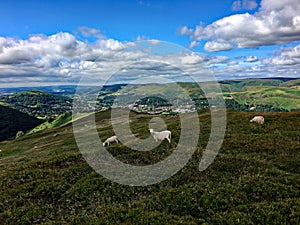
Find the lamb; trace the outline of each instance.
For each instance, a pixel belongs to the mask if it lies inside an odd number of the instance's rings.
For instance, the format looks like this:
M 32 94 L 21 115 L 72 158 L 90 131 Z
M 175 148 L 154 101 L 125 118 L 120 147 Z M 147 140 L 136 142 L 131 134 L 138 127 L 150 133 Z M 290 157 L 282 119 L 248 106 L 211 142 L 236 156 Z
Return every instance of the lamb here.
M 255 116 L 254 118 L 250 120 L 250 122 L 254 122 L 260 124 L 264 124 L 264 117 L 262 116 Z
M 103 142 L 103 146 L 105 146 L 107 144 L 109 146 L 111 145 L 109 144 L 115 141 L 118 145 L 119 141 L 119 140 L 117 136 L 112 136 L 108 138 Z
M 170 144 L 171 142 L 171 131 L 167 130 L 166 130 L 159 132 L 154 131 L 154 129 L 149 129 L 149 130 L 151 134 L 157 143 L 159 141 L 164 141 L 162 140 L 167 139 Z

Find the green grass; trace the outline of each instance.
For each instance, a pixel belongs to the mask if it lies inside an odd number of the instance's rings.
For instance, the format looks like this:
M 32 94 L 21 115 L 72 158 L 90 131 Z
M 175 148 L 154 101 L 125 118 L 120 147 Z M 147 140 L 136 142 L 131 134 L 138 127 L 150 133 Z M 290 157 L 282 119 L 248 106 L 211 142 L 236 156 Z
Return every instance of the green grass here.
M 300 92 L 298 87 L 294 88 L 281 87 L 267 86 L 246 86 L 240 90 L 236 90 L 233 92 L 224 91 L 223 94 L 232 96 L 235 100 L 242 104 L 255 105 L 262 104 L 266 105 L 267 104 L 274 106 L 272 107 L 287 109 L 287 110 L 296 109 L 300 110 Z
M 47 121 L 46 121 L 38 126 L 29 131 L 27 134 L 31 134 L 42 131 L 46 129 L 53 128 L 57 127 L 62 126 L 71 122 L 72 120 L 72 114 L 70 113 L 65 113 L 58 116 L 52 121 L 51 122 Z M 83 113 L 78 115 L 78 118 L 83 117 L 88 115 L 88 113 Z
M 208 112 L 199 114 L 201 126 L 201 133 L 196 152 L 186 166 L 171 178 L 158 184 L 145 187 L 131 187 L 114 183 L 98 174 L 88 165 L 81 155 L 74 140 L 71 124 L 49 129 L 22 137 L 15 140 L 0 143 L 0 218 L 1 224 L 300 224 L 300 113 L 264 113 L 267 122 L 262 126 L 248 122 L 256 114 L 228 111 L 228 123 L 223 145 L 214 162 L 203 172 L 198 171 L 199 161 L 208 139 L 210 127 L 210 116 Z M 108 147 L 110 153 L 124 162 L 140 165 L 145 165 L 156 162 L 171 154 L 180 136 L 178 116 L 162 116 L 173 135 L 172 144 L 165 142 L 151 152 L 141 152 L 133 151 L 121 144 Z M 153 116 L 141 114 L 131 113 L 131 130 L 140 138 L 148 137 L 148 123 Z M 110 123 L 110 112 L 106 111 L 96 114 L 98 132 L 103 140 L 114 133 Z M 80 120 L 84 124 L 85 117 Z
M 241 104 L 254 105 L 271 105 L 275 108 L 281 108 L 289 111 L 292 110 L 300 110 L 300 93 L 299 80 L 279 79 L 246 79 L 226 81 L 220 81 L 220 87 L 222 88 L 224 96 L 231 96 Z M 174 100 L 174 98 L 183 99 L 186 97 L 187 93 L 191 96 L 199 98 L 204 97 L 203 93 L 200 88 L 211 83 L 202 83 L 199 87 L 196 83 L 182 82 L 177 83 L 136 85 L 129 85 L 123 87 L 116 92 L 117 95 L 121 95 L 125 93 L 128 97 L 135 95 L 142 97 L 146 95 L 153 94 L 165 96 L 169 100 Z M 214 93 L 213 91 L 205 97 L 215 96 L 214 94 L 218 95 L 221 93 Z

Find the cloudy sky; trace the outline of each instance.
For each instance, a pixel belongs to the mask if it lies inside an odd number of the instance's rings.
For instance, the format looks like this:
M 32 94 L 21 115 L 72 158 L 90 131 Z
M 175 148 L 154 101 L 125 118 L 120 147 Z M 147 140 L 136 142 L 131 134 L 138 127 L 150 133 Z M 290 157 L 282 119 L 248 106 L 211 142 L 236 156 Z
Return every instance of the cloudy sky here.
M 171 1 L 167 0 L 96 1 L 92 0 L 12 0 L 0 2 L 0 87 L 69 84 L 76 84 L 83 78 L 91 84 L 98 82 L 105 82 L 112 73 L 118 73 L 118 82 L 126 82 L 130 76 L 144 73 L 149 75 L 154 72 L 163 76 L 171 76 L 178 77 L 180 73 L 199 73 L 202 77 L 209 69 L 219 80 L 252 77 L 300 77 L 300 0 L 214 0 L 206 1 L 192 0 L 188 1 L 184 0 Z M 157 65 L 162 62 L 165 66 Z

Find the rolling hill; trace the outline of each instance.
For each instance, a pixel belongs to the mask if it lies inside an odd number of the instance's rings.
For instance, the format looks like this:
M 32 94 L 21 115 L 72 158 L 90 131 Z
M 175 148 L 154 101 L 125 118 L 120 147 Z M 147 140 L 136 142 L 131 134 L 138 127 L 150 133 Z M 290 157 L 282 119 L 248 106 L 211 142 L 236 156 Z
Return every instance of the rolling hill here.
M 272 105 L 273 107 L 286 109 L 287 110 L 300 110 L 300 85 L 292 88 L 287 87 L 263 86 L 244 86 L 243 89 L 230 92 L 223 91 L 224 96 L 230 96 L 234 99 L 241 104 L 254 105 L 252 106 L 261 105 Z
M 19 92 L 9 95 L 0 95 L 0 104 L 6 105 L 11 107 L 20 111 L 36 117 L 45 117 L 45 116 L 61 114 L 71 110 L 72 104 L 72 99 L 66 96 L 57 94 L 53 94 L 37 90 L 31 90 L 29 91 Z
M 185 167 L 172 177 L 160 183 L 144 187 L 134 187 L 117 184 L 96 173 L 85 161 L 78 149 L 73 134 L 71 124 L 49 129 L 6 142 L 0 143 L 0 203 L 0 220 L 4 224 L 279 224 L 300 224 L 300 130 L 300 112 L 276 113 L 263 113 L 267 122 L 262 126 L 248 122 L 256 113 L 229 111 L 227 117 L 227 129 L 222 147 L 214 162 L 203 172 L 198 171 L 199 161 L 207 143 L 211 125 L 209 111 L 200 113 L 201 133 L 196 152 Z M 143 152 L 130 150 L 122 144 L 112 146 L 107 149 L 113 156 L 126 163 L 142 166 L 157 162 L 170 155 L 176 146 L 180 136 L 179 115 L 162 117 L 172 132 L 172 143 L 164 142 L 151 151 Z M 149 122 L 153 116 L 145 114 L 131 113 L 131 129 L 136 136 L 142 138 L 149 137 Z M 113 134 L 110 118 L 110 111 L 96 113 L 97 129 L 102 140 Z M 84 126 L 88 117 L 78 120 Z
M 23 113 L 11 108 L 3 106 L 0 105 L 0 141 L 15 137 L 18 131 L 22 131 L 24 132 L 29 130 L 37 126 L 43 122 L 43 121 L 36 118 Z
M 291 80 L 283 83 L 281 86 L 287 87 L 291 87 L 300 86 L 300 79 L 294 79 L 296 80 Z

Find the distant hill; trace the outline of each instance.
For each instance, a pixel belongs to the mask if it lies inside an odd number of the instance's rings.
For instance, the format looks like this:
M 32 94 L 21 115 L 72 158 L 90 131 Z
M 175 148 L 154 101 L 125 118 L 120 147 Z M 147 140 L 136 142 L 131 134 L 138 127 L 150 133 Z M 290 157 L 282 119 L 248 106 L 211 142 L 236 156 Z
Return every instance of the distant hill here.
M 240 87 L 249 86 L 279 86 L 283 83 L 285 82 L 285 81 L 279 78 L 278 79 L 274 78 L 275 79 L 271 79 L 265 78 L 267 79 L 256 78 L 252 78 L 254 79 L 246 79 L 234 80 L 220 81 L 221 84 L 229 84 L 232 86 L 242 88 Z
M 92 86 L 86 86 L 68 85 L 61 85 L 57 86 L 43 86 L 25 87 L 14 87 L 4 88 L 0 88 L 0 94 L 4 94 L 9 95 L 20 92 L 35 90 L 39 90 L 41 91 L 50 93 L 55 94 L 66 94 L 64 95 L 70 94 L 74 94 L 77 89 L 80 90 L 84 90 L 92 88 Z
M 107 85 L 102 87 L 72 86 L 60 86 L 36 87 L 36 91 L 28 88 L 0 88 L 0 105 L 8 106 L 36 117 L 47 117 L 60 115 L 71 111 L 73 98 L 82 98 L 88 104 L 83 104 L 82 112 L 88 112 L 92 110 L 105 110 L 111 108 L 113 104 L 118 107 L 124 107 L 134 104 L 137 98 L 144 99 L 151 95 L 155 97 L 164 97 L 168 99 L 172 105 L 181 106 L 186 105 L 186 94 L 188 94 L 195 104 L 197 109 L 207 108 L 209 104 L 204 99 L 212 96 L 205 96 L 203 92 L 197 83 L 182 82 L 174 83 L 159 84 L 155 83 L 151 84 L 121 84 Z M 278 77 L 274 78 L 257 78 L 219 81 L 224 97 L 236 101 L 234 109 L 242 111 L 255 107 L 258 112 L 263 111 L 293 111 L 300 110 L 300 98 L 299 94 L 300 86 L 300 79 L 294 78 L 289 78 Z M 182 92 L 179 86 L 184 89 L 188 93 Z M 80 90 L 74 95 L 76 89 Z
M 296 80 L 291 80 L 283 83 L 281 86 L 288 87 L 300 86 L 300 79 L 294 79 Z
M 71 110 L 72 106 L 72 99 L 69 97 L 63 95 L 47 93 L 47 92 L 36 90 L 31 90 L 29 91 L 20 92 L 10 95 L 4 95 L 0 96 L 0 102 L 11 107 L 20 111 L 36 117 L 42 117 L 56 114 L 56 115 L 64 113 Z
M 29 130 L 35 127 L 43 122 L 43 121 L 38 119 L 34 117 L 18 111 L 14 109 L 0 105 L 0 141 L 15 137 L 18 131 L 22 131 L 24 132 Z
M 296 110 L 300 110 L 300 79 L 292 78 L 276 78 L 272 79 L 250 79 L 238 80 L 220 81 L 223 93 L 227 97 L 232 98 L 239 103 L 248 105 L 256 107 L 260 105 L 271 106 L 278 109 L 282 109 L 291 111 Z
M 300 88 L 299 83 L 300 79 L 288 78 L 276 78 L 256 79 L 246 79 L 236 80 L 220 81 L 220 85 L 225 99 L 231 99 L 235 101 L 234 108 L 232 108 L 233 104 L 228 101 L 225 103 L 229 102 L 228 108 L 243 111 L 249 111 L 250 108 L 254 107 L 256 112 L 275 111 L 295 111 L 300 110 Z M 186 90 L 198 109 L 204 108 L 208 105 L 204 98 L 210 96 L 205 96 L 198 84 L 194 83 L 186 83 L 180 82 L 176 84 L 172 83 L 164 84 L 130 85 L 123 87 L 116 91 L 112 89 L 101 93 L 99 100 L 99 108 L 109 108 L 114 102 L 117 96 L 121 99 L 120 105 L 132 104 L 131 96 L 137 96 L 141 99 L 148 97 L 149 93 L 159 97 L 164 97 L 171 101 L 172 105 L 175 101 L 180 105 L 184 105 L 186 94 L 176 87 L 180 86 L 185 90 Z

